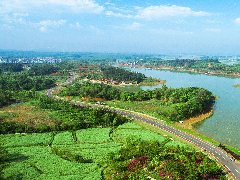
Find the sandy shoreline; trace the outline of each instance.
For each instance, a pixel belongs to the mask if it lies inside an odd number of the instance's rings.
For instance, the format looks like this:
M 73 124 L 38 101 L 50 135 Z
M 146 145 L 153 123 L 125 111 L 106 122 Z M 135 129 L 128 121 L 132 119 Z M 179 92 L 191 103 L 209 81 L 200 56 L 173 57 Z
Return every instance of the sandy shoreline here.
M 209 111 L 209 112 L 196 116 L 197 117 L 193 117 L 183 121 L 183 123 L 177 122 L 175 124 L 180 127 L 187 129 L 195 130 L 194 129 L 193 125 L 196 123 L 200 122 L 212 116 L 214 112 L 213 110 Z

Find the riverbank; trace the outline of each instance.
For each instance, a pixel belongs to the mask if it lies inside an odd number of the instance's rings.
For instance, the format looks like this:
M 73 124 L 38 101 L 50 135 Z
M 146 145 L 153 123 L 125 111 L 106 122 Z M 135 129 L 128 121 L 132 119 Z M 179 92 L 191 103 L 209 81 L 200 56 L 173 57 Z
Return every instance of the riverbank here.
M 199 122 L 203 121 L 212 116 L 214 112 L 215 111 L 211 110 L 208 112 L 203 114 L 197 115 L 199 116 L 192 117 L 183 121 L 179 122 L 176 122 L 175 124 L 180 127 L 187 129 L 195 130 L 194 129 L 194 124 L 195 124 Z
M 234 78 L 238 78 L 240 77 L 240 73 L 229 73 L 229 74 L 222 72 L 217 72 L 201 69 L 202 70 L 194 69 L 187 69 L 183 67 L 178 67 L 162 66 L 159 67 L 151 66 L 135 65 L 134 68 L 143 68 L 151 70 L 164 70 L 174 72 L 190 73 L 195 74 L 203 74 L 216 76 L 229 77 Z M 132 68 L 132 66 L 128 65 L 117 65 L 120 67 L 125 67 Z
M 147 77 L 146 79 L 138 84 L 140 86 L 154 86 L 166 84 L 166 80 L 163 80 L 155 78 Z
M 209 75 L 220 76 L 227 77 L 238 78 L 240 77 L 240 73 L 233 73 L 229 74 L 221 72 L 205 71 L 200 71 L 196 69 L 191 69 L 177 68 L 167 67 L 163 67 L 157 68 L 159 67 L 154 67 L 151 69 L 158 70 L 166 70 L 174 72 L 192 73 L 195 74 L 204 74 Z

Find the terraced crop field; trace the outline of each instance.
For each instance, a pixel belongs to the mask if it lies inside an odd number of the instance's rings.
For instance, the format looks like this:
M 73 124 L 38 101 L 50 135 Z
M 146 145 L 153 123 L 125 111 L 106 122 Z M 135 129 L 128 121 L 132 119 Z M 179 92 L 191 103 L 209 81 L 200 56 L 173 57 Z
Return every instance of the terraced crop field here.
M 141 126 L 131 122 L 130 123 L 126 123 L 114 129 L 110 128 L 93 128 L 74 131 L 69 131 L 46 133 L 20 134 L 0 135 L 1 151 L 8 160 L 5 164 L 1 165 L 3 178 L 14 179 L 89 179 L 93 180 L 102 178 L 102 170 L 101 166 L 106 160 L 110 153 L 118 153 L 125 140 L 128 138 L 137 138 L 149 140 L 156 140 L 162 142 L 167 138 L 159 134 L 146 130 Z M 173 142 L 169 142 L 170 145 Z

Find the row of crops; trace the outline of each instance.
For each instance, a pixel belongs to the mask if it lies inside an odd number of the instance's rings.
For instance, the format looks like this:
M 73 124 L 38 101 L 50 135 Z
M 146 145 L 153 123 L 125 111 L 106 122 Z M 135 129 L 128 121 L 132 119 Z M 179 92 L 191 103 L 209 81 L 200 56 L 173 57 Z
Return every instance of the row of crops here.
M 136 139 L 155 140 L 161 142 L 167 139 L 161 135 L 142 128 L 143 127 L 131 122 L 119 126 L 115 129 L 109 128 L 92 128 L 73 131 L 69 131 L 45 133 L 23 134 L 18 134 L 0 135 L 1 143 L 0 141 L 2 155 L 5 159 L 5 163 L 1 165 L 2 173 L 3 178 L 14 179 L 81 179 L 101 179 L 103 170 L 102 166 L 108 158 L 109 154 L 114 153 L 118 153 L 126 140 L 131 137 Z M 176 145 L 175 143 L 169 142 L 169 144 Z

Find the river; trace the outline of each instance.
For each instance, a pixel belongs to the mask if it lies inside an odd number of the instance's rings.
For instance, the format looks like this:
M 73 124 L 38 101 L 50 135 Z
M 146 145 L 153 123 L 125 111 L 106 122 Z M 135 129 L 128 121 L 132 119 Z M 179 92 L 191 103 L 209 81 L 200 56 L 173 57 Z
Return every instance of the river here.
M 200 123 L 195 127 L 197 131 L 225 144 L 228 144 L 240 150 L 240 89 L 232 87 L 235 84 L 240 84 L 240 78 L 233 78 L 216 76 L 201 74 L 194 74 L 155 70 L 151 70 L 140 68 L 132 68 L 133 71 L 139 72 L 152 77 L 161 79 L 167 81 L 166 85 L 169 87 L 175 87 L 173 88 L 182 87 L 188 87 L 192 86 L 197 87 L 202 87 L 207 89 L 214 93 L 215 96 L 217 96 L 217 100 L 215 104 L 213 116 Z M 151 89 L 161 87 L 161 85 L 157 86 L 151 86 L 153 87 L 145 86 L 141 88 L 145 89 Z

